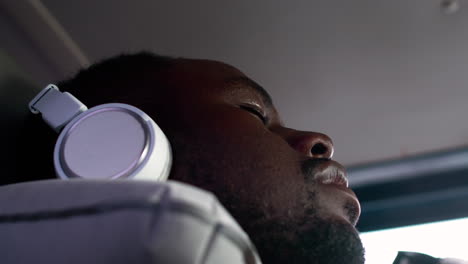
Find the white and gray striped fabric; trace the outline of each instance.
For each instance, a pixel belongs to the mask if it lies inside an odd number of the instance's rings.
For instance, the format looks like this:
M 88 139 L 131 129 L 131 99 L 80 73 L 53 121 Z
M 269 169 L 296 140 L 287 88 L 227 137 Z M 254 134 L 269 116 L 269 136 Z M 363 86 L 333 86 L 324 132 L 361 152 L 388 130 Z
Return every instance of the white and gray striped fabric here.
M 225 264 L 260 263 L 256 250 L 246 234 L 212 194 L 185 184 L 169 181 L 161 183 L 125 180 L 109 181 L 68 180 L 49 180 L 1 186 L 0 191 L 0 260 L 1 264 L 36 263 L 114 263 L 153 263 L 208 264 L 221 263 Z

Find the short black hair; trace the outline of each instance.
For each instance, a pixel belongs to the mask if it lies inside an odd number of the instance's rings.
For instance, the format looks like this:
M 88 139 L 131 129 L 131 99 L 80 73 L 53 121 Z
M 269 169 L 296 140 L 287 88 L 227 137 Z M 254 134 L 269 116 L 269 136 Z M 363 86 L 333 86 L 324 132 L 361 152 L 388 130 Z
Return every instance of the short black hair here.
M 106 103 L 105 95 L 98 91 L 99 87 L 111 86 L 113 100 L 122 96 L 128 96 L 130 87 L 147 85 L 149 78 L 154 86 L 154 75 L 160 71 L 166 69 L 177 60 L 173 57 L 159 55 L 146 51 L 130 54 L 123 54 L 105 59 L 79 71 L 76 75 L 69 79 L 58 82 L 57 85 L 61 91 L 72 93 L 90 107 L 94 106 L 98 104 Z M 107 93 L 110 90 L 106 89 Z
M 176 58 L 158 55 L 145 51 L 131 54 L 123 54 L 105 59 L 81 70 L 75 75 L 68 79 L 56 83 L 61 91 L 71 93 L 90 108 L 97 105 L 112 102 L 128 103 L 132 104 L 132 100 L 142 100 L 136 91 L 134 94 L 132 88 L 138 86 L 160 86 L 165 84 L 159 83 L 158 73 L 175 63 Z M 24 122 L 21 131 L 17 136 L 17 149 L 18 154 L 13 157 L 13 170 L 5 173 L 0 180 L 0 185 L 37 180 L 56 178 L 53 163 L 53 150 L 57 135 L 52 129 L 45 124 L 39 115 L 30 114 Z

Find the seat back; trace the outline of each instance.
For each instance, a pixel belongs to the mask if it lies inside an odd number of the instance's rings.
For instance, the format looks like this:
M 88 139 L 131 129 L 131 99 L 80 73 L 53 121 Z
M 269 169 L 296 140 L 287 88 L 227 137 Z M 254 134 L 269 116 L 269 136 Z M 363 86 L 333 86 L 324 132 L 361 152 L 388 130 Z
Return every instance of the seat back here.
M 26 73 L 16 64 L 12 58 L 0 50 L 0 132 L 0 154 L 2 169 L 2 176 L 0 179 L 0 185 L 10 180 L 5 179 L 12 177 L 17 169 L 18 155 L 20 150 L 19 146 L 25 121 L 29 115 L 27 104 L 32 97 L 36 94 L 39 88 L 32 84 L 32 81 L 29 80 Z

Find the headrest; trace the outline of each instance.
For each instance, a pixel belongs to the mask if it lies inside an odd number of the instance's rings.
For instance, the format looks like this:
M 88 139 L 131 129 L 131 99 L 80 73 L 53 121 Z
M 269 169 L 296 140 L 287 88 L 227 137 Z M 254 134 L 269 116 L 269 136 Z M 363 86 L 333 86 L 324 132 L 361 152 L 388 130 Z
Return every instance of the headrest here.
M 0 186 L 0 260 L 1 264 L 18 263 L 133 263 L 230 264 L 261 263 L 254 247 L 247 235 L 211 193 L 185 184 L 172 181 L 160 182 L 150 182 L 130 180 L 107 181 L 89 180 L 46 180 L 40 181 Z

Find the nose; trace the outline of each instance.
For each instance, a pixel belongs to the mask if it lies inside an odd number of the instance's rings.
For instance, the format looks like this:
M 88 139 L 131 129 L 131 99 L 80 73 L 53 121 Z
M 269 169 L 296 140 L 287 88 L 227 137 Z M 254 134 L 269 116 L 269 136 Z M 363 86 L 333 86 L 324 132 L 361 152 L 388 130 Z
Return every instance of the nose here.
M 297 151 L 309 157 L 314 158 L 322 158 L 331 159 L 333 155 L 334 151 L 333 143 L 330 137 L 326 135 L 321 133 L 313 132 L 299 131 L 287 128 L 283 128 L 278 131 L 281 136 L 287 141 L 289 145 Z

